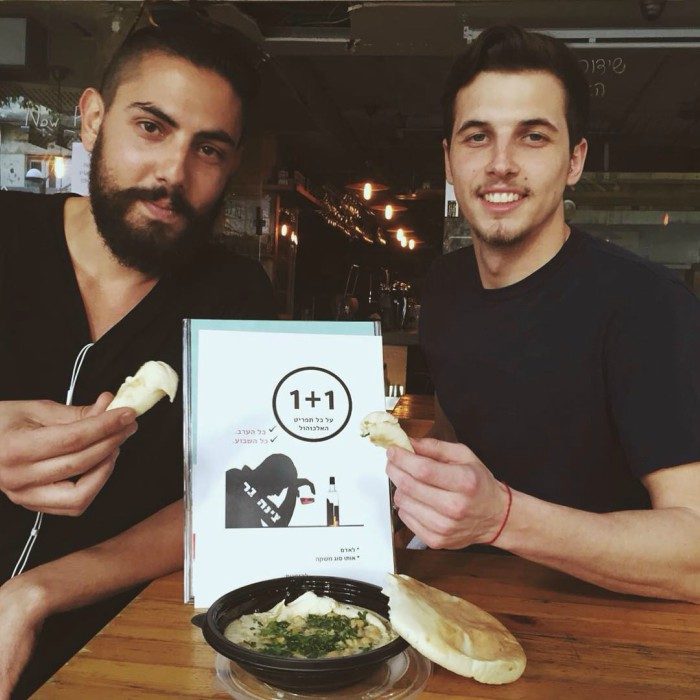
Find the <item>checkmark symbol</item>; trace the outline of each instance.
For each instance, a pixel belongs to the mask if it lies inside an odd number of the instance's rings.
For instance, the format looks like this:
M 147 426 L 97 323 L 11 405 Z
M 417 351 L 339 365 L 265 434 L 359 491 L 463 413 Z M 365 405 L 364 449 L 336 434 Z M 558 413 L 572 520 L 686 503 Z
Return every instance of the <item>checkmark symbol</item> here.
M 274 442 L 277 438 L 277 436 L 273 438 L 271 438 L 270 442 Z
M 275 430 L 277 426 L 276 425 L 268 429 L 270 433 L 271 432 Z

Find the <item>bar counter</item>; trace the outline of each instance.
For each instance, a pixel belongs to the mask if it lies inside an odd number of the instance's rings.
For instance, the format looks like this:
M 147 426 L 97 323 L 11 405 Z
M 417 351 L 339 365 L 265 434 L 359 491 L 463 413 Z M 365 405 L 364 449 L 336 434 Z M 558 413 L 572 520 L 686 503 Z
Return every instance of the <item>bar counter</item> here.
M 454 595 L 461 596 L 497 616 L 521 642 L 528 660 L 524 675 L 514 684 L 488 687 L 435 666 L 421 697 L 427 700 L 467 699 L 556 700 L 677 700 L 700 697 L 700 606 L 612 593 L 515 556 L 469 552 L 403 550 L 397 553 L 397 570 Z M 204 641 L 200 631 L 190 623 L 194 608 L 182 603 L 182 571 L 154 581 L 41 689 L 33 697 L 48 700 L 63 698 L 142 700 L 149 698 L 230 698 L 217 680 L 214 669 L 215 652 Z M 432 414 L 432 397 L 405 397 L 394 410 L 410 433 L 422 433 Z

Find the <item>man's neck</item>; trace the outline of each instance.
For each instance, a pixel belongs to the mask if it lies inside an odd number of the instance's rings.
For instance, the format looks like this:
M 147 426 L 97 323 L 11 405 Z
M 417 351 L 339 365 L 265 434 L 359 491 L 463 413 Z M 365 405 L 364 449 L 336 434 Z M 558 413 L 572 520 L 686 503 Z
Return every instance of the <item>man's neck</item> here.
M 529 235 L 517 243 L 506 246 L 495 246 L 485 243 L 474 236 L 474 246 L 479 273 L 482 285 L 486 289 L 495 289 L 512 285 L 526 278 L 555 257 L 569 237 L 570 230 L 563 220 L 545 230 Z

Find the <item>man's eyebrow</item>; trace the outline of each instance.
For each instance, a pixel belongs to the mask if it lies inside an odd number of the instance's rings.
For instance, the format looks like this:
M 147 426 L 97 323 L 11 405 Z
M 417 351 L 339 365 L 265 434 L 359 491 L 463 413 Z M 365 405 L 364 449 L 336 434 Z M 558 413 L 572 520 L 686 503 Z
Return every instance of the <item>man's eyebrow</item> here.
M 223 130 L 209 130 L 197 132 L 196 137 L 199 141 L 212 140 L 219 141 L 230 145 L 234 150 L 238 148 L 238 142 L 230 134 Z
M 163 121 L 174 128 L 178 128 L 178 123 L 171 117 L 150 102 L 134 102 L 129 105 L 130 109 L 134 108 L 139 109 L 148 113 Z
M 479 120 L 467 120 L 460 126 L 455 135 L 461 134 L 463 132 L 471 128 L 485 128 L 488 124 L 487 122 Z
M 549 129 L 553 131 L 558 132 L 559 130 L 552 122 L 545 118 L 541 117 L 521 121 L 519 125 L 526 127 L 541 126 Z
M 518 126 L 527 128 L 534 127 L 544 127 L 556 132 L 560 131 L 551 121 L 543 117 L 537 117 L 520 121 Z M 481 129 L 486 128 L 490 125 L 488 122 L 481 120 L 466 120 L 460 127 L 456 133 L 457 135 L 471 128 L 477 128 Z
M 222 130 L 205 130 L 196 133 L 195 137 L 200 141 L 211 140 L 219 141 L 229 145 L 235 150 L 238 148 L 238 141 L 226 131 Z M 174 128 L 178 128 L 179 124 L 171 117 L 150 102 L 134 102 L 129 105 L 129 108 L 139 109 L 148 113 L 161 120 Z

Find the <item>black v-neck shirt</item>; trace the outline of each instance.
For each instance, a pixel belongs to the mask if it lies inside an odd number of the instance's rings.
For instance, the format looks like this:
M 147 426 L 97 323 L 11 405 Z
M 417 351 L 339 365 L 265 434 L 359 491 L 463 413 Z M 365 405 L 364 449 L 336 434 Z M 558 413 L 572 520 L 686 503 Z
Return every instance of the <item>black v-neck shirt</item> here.
M 0 400 L 48 399 L 64 403 L 76 355 L 91 340 L 87 318 L 65 238 L 63 216 L 66 197 L 0 191 Z M 212 248 L 199 252 L 187 267 L 162 278 L 147 296 L 88 350 L 77 379 L 72 404 L 91 404 L 102 391 L 114 391 L 147 360 L 164 360 L 182 376 L 182 322 L 183 318 L 273 319 L 272 285 L 258 263 Z M 163 400 L 138 420 L 140 430 L 123 444 L 114 472 L 88 509 L 79 517 L 46 516 L 29 562 L 31 567 L 97 543 L 122 532 L 183 495 L 182 391 L 173 403 Z M 0 492 L 0 584 L 9 577 L 28 535 L 36 514 L 13 504 Z
M 548 263 L 518 283 L 500 289 L 483 289 L 473 248 L 461 249 L 437 259 L 427 277 L 421 310 L 420 339 L 434 382 L 437 396 L 458 437 L 501 479 L 518 489 L 542 499 L 585 510 L 600 512 L 650 507 L 649 497 L 639 478 L 653 471 L 700 460 L 700 301 L 666 269 L 574 228 L 566 243 Z

